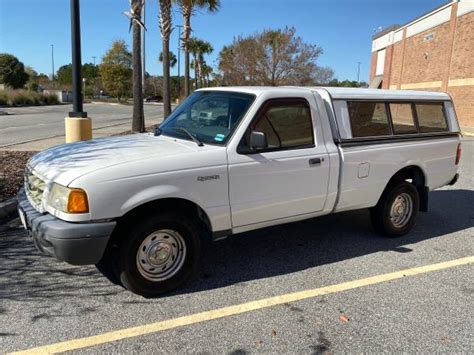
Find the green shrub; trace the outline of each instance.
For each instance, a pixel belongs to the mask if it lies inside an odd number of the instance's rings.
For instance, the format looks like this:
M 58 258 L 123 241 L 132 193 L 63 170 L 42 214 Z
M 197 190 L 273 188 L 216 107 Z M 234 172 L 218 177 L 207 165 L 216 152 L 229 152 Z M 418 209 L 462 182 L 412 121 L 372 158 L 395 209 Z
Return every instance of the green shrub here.
M 59 101 L 57 95 L 53 94 L 42 94 L 44 103 L 46 105 L 55 105 L 59 104 Z
M 51 94 L 41 93 L 33 91 L 21 90 L 5 90 L 0 92 L 0 105 L 15 106 L 43 105 L 50 105 L 59 104 L 59 100 L 55 94 Z
M 6 92 L 4 91 L 0 91 L 0 105 L 6 106 L 8 103 L 8 96 Z
M 44 105 L 44 101 L 43 96 L 41 93 L 35 92 L 29 92 L 30 96 L 34 103 L 34 105 Z
M 31 94 L 25 91 L 21 90 L 17 91 L 13 91 L 10 97 L 10 105 L 12 106 L 33 105 L 35 104 L 35 100 Z

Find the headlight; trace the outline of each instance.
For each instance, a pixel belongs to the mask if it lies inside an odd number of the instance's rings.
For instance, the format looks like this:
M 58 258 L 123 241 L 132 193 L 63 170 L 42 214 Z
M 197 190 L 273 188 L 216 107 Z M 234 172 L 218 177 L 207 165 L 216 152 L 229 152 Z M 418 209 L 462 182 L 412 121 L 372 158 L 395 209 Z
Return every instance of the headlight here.
M 87 198 L 87 194 L 81 189 L 71 189 L 55 183 L 53 183 L 49 194 L 48 201 L 48 205 L 60 211 L 67 213 L 85 213 L 89 212 L 88 202 Z

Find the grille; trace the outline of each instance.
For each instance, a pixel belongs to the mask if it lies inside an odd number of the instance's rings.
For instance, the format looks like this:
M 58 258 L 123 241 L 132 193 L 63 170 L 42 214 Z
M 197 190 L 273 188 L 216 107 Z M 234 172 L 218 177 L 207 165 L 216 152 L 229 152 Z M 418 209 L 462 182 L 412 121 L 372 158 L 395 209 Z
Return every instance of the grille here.
M 38 211 L 41 207 L 41 203 L 46 184 L 42 179 L 37 176 L 28 168 L 25 171 L 25 190 L 28 197 L 30 201 Z

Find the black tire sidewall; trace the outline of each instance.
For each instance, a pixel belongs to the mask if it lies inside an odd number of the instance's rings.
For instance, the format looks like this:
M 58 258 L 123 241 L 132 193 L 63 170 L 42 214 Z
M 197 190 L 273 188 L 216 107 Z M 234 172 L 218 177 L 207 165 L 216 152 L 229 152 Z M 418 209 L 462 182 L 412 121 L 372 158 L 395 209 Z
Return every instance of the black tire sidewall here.
M 389 191 L 384 199 L 384 202 L 382 208 L 382 216 L 378 216 L 382 218 L 383 227 L 385 234 L 391 237 L 396 237 L 404 235 L 408 233 L 413 227 L 415 223 L 419 208 L 420 200 L 418 192 L 416 188 L 413 184 L 407 182 L 403 182 L 395 186 Z M 403 227 L 399 228 L 395 227 L 392 223 L 390 217 L 391 207 L 396 197 L 403 193 L 407 193 L 411 197 L 413 205 L 413 210 L 409 220 Z
M 199 229 L 193 222 L 174 215 L 164 215 L 155 217 L 145 218 L 138 220 L 135 227 L 128 228 L 129 232 L 122 244 L 120 249 L 119 268 L 118 273 L 123 286 L 133 292 L 141 295 L 145 297 L 152 297 L 164 293 L 172 291 L 186 282 L 190 277 L 194 275 L 198 268 L 201 254 L 201 242 L 199 233 Z M 184 262 L 180 270 L 173 276 L 167 280 L 153 282 L 143 277 L 138 270 L 136 263 L 136 257 L 138 249 L 145 238 L 152 233 L 163 229 L 174 230 L 180 234 L 184 240 L 186 247 L 186 254 Z

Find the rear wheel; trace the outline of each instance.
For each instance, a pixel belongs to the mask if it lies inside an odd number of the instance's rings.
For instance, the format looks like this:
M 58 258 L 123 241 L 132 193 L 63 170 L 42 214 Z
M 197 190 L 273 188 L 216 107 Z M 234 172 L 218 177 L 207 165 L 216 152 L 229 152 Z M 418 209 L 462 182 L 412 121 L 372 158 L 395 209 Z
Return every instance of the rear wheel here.
M 371 209 L 371 219 L 375 230 L 389 237 L 397 237 L 407 234 L 414 226 L 420 203 L 420 199 L 418 191 L 413 184 L 406 182 L 402 182 L 395 185 L 390 189 L 385 192 L 375 207 Z
M 129 228 L 129 232 L 119 247 L 119 256 L 117 263 L 116 273 L 124 287 L 135 293 L 147 297 L 151 297 L 168 292 L 184 284 L 198 269 L 201 252 L 201 242 L 199 233 L 200 229 L 194 222 L 175 215 L 166 215 L 146 218 L 136 221 L 136 227 Z

